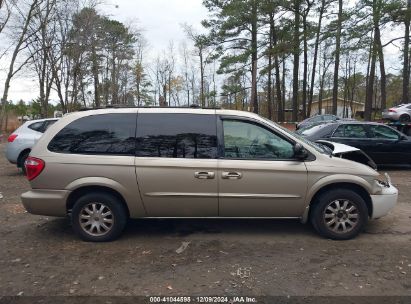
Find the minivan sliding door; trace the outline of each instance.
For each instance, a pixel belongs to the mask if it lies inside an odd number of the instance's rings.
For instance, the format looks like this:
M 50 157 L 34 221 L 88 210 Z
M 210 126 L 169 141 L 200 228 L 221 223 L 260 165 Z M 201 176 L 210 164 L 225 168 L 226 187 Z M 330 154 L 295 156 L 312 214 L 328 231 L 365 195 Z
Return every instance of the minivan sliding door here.
M 147 215 L 151 217 L 213 217 L 218 216 L 217 165 L 217 136 L 215 111 L 201 111 L 205 114 L 181 113 L 171 113 L 166 110 L 162 113 L 152 109 L 140 109 L 137 121 L 137 155 L 135 164 L 138 184 Z

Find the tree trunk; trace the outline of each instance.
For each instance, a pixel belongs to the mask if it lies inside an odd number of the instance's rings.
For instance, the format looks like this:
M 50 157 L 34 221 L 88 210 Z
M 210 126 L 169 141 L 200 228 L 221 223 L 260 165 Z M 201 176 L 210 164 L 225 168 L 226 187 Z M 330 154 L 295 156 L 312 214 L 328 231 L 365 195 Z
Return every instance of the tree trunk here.
M 365 120 L 370 121 L 372 117 L 372 108 L 373 104 L 374 86 L 375 79 L 376 65 L 376 61 L 377 53 L 375 39 L 374 37 L 373 44 L 371 51 L 371 60 L 369 76 L 367 85 L 367 89 L 365 107 L 365 111 L 364 116 Z
M 117 74 L 117 70 L 116 61 L 115 52 L 113 49 L 112 60 L 112 69 L 111 73 L 112 97 L 111 104 L 118 104 L 118 86 L 116 74 Z
M 97 55 L 95 47 L 93 45 L 92 50 L 92 71 L 94 83 L 94 101 L 95 107 L 99 108 L 101 106 L 99 88 L 99 79 Z
M 278 53 L 276 52 L 275 57 L 274 55 L 275 76 L 276 91 L 277 101 L 277 113 L 278 111 L 277 120 L 279 122 L 284 122 L 284 112 L 283 103 L 282 88 L 281 79 L 280 66 Z M 274 19 L 272 21 L 273 34 L 272 32 L 272 39 L 274 48 L 278 47 L 277 46 L 277 32 L 276 34 Z
M 337 115 L 337 107 L 338 93 L 339 67 L 340 63 L 341 41 L 342 24 L 343 12 L 343 0 L 339 0 L 339 8 L 337 25 L 336 42 L 335 62 L 334 73 L 333 94 L 332 107 L 332 111 L 334 115 Z
M 8 91 L 9 93 L 11 79 L 12 79 L 16 72 L 14 66 L 17 58 L 21 50 L 21 47 L 26 39 L 26 35 L 28 31 L 30 23 L 32 19 L 35 8 L 38 4 L 38 0 L 34 0 L 31 5 L 23 25 L 23 27 L 18 40 L 11 57 L 7 75 L 5 82 L 4 87 L 3 95 L 1 100 L 0 117 L 0 131 L 3 124 L 3 118 L 6 111 L 6 105 L 8 101 Z
M 300 7 L 300 0 L 294 0 L 294 26 L 293 49 L 293 56 L 294 60 L 293 65 L 294 65 L 293 70 L 293 86 L 292 109 L 292 119 L 295 123 L 298 119 L 298 108 L 299 80 L 299 65 L 300 43 L 299 31 L 300 27 L 300 17 L 299 13 Z
M 286 78 L 287 74 L 286 65 L 286 58 L 285 53 L 282 58 L 282 80 L 281 78 L 282 83 L 281 84 L 282 88 L 281 93 L 282 91 L 282 97 L 281 101 L 282 103 L 282 107 L 283 111 L 280 113 L 279 118 L 280 122 L 285 122 L 285 110 L 286 104 L 285 106 L 286 94 Z
M 311 79 L 310 93 L 309 94 L 308 109 L 307 116 L 310 117 L 311 115 L 311 109 L 313 101 L 314 91 L 315 80 L 317 63 L 318 54 L 320 38 L 322 23 L 323 16 L 325 9 L 326 0 L 322 0 L 321 6 L 319 14 L 318 25 L 316 33 L 316 37 L 314 49 L 313 64 Z
M 407 8 L 407 12 L 405 20 L 405 32 L 404 49 L 403 54 L 404 58 L 403 77 L 403 92 L 402 101 L 405 105 L 406 104 L 411 102 L 410 97 L 410 93 L 409 89 L 410 83 L 410 34 L 411 12 L 411 0 L 408 0 Z
M 268 75 L 267 88 L 268 118 L 272 120 L 273 118 L 273 107 L 272 81 L 272 77 L 273 65 L 272 61 L 273 57 L 272 53 L 273 51 L 273 46 L 274 24 L 274 13 L 270 13 L 270 35 L 269 40 L 268 61 Z
M 254 113 L 258 114 L 259 112 L 258 95 L 257 86 L 258 54 L 258 41 L 257 43 L 258 30 L 257 17 L 258 19 L 257 2 L 259 0 L 253 0 L 252 7 L 252 17 L 251 32 L 252 40 L 251 44 L 252 60 L 252 70 L 251 101 Z
M 200 79 L 201 84 L 200 99 L 201 105 L 204 109 L 205 107 L 205 82 L 204 63 L 203 52 L 201 48 L 199 52 L 200 62 L 200 73 L 201 81 Z
M 378 56 L 380 65 L 381 81 L 380 88 L 381 86 L 381 110 L 385 110 L 387 101 L 386 84 L 387 81 L 386 78 L 385 63 L 383 50 L 381 41 L 381 37 L 379 25 L 375 28 L 375 32 L 376 46 L 378 50 Z
M 354 118 L 355 114 L 353 110 L 353 104 L 355 95 L 356 83 L 356 60 L 354 63 L 353 79 L 352 84 L 351 96 L 350 103 L 350 107 L 352 115 L 351 119 L 352 118 Z
M 307 13 L 309 12 L 305 12 L 303 18 L 303 24 L 304 32 L 303 36 L 304 44 L 304 58 L 303 79 L 303 94 L 302 99 L 303 108 L 302 113 L 303 119 L 305 119 L 307 115 L 307 99 L 308 71 L 308 52 L 307 31 Z

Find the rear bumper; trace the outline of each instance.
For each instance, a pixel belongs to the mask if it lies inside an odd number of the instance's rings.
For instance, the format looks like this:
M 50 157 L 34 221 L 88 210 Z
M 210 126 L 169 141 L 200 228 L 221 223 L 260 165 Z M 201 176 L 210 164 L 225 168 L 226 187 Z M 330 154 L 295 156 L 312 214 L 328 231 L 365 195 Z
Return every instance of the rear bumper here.
M 6 148 L 5 155 L 8 161 L 13 164 L 16 164 L 18 159 L 19 153 L 18 147 L 9 143 L 6 146 Z
M 395 120 L 399 120 L 399 116 L 401 116 L 397 113 L 391 112 L 383 112 L 382 114 L 382 118 L 384 119 Z
M 388 214 L 390 210 L 394 208 L 397 203 L 398 199 L 398 190 L 394 186 L 390 186 L 390 188 L 385 188 L 383 189 L 381 194 L 377 195 L 371 195 L 373 210 L 371 218 L 373 219 L 377 219 L 382 217 Z
M 37 215 L 53 216 L 60 217 L 65 217 L 67 214 L 66 204 L 70 191 L 50 190 L 33 190 L 26 192 L 21 195 L 22 202 L 25 208 L 29 213 Z

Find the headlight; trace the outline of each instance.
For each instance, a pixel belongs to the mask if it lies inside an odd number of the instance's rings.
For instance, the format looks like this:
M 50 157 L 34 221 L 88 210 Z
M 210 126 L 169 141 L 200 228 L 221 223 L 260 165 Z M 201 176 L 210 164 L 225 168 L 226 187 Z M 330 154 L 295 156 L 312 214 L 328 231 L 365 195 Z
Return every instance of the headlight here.
M 392 182 L 390 177 L 387 172 L 386 174 L 385 172 L 385 180 L 379 179 L 375 179 L 375 182 L 381 186 L 388 188 L 390 188 L 392 184 Z

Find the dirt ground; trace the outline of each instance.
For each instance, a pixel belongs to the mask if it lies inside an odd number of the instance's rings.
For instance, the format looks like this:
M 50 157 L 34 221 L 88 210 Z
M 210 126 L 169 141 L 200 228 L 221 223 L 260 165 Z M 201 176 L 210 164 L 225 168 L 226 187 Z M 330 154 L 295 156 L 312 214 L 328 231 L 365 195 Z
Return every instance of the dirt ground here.
M 79 240 L 73 233 L 68 220 L 36 216 L 26 213 L 20 202 L 20 194 L 30 188 L 29 184 L 13 165 L 7 163 L 3 156 L 5 144 L 0 145 L 0 296 L 33 296 L 148 295 L 247 295 L 251 296 L 262 295 L 290 296 L 411 295 L 411 169 L 388 170 L 400 192 L 400 203 L 390 215 L 377 221 L 370 222 L 365 232 L 355 240 L 342 242 L 327 240 L 317 236 L 311 227 L 294 221 L 254 220 L 138 220 L 130 222 L 123 237 L 116 242 L 104 244 L 85 243 Z M 188 246 L 181 254 L 175 252 L 183 244 Z

